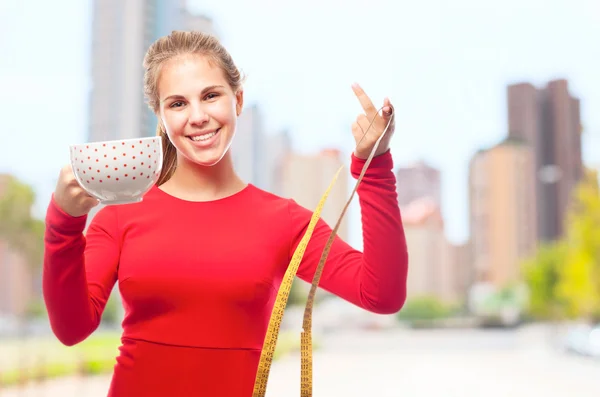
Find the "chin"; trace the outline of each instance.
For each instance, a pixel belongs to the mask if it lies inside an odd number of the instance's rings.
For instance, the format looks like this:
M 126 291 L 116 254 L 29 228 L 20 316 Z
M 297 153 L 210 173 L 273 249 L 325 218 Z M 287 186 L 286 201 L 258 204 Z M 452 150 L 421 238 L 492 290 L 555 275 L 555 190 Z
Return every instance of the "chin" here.
M 215 166 L 221 161 L 224 156 L 223 154 L 222 156 L 215 158 L 206 158 L 196 159 L 192 160 L 194 164 L 206 167 L 211 167 Z
M 184 156 L 190 163 L 206 167 L 211 167 L 215 166 L 220 163 L 227 153 L 229 148 L 212 148 L 207 150 L 197 151 L 193 151 L 185 153 Z

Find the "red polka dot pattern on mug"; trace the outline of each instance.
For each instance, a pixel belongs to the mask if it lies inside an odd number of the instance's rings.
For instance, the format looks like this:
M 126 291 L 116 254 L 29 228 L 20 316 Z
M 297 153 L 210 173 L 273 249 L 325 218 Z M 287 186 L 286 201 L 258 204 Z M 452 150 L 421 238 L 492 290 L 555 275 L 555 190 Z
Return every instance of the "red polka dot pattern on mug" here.
M 127 197 L 135 197 L 148 191 L 157 181 L 162 168 L 162 150 L 160 136 L 144 138 L 105 142 L 97 142 L 71 146 L 71 163 L 76 177 L 84 189 L 101 200 L 127 201 Z

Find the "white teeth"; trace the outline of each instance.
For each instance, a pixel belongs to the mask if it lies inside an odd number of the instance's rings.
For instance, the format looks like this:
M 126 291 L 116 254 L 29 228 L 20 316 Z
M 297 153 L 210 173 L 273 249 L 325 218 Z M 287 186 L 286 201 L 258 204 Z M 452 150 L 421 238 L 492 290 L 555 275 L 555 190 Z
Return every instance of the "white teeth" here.
M 217 131 L 198 136 L 191 137 L 190 139 L 194 141 L 203 141 L 212 138 L 215 134 L 216 136 Z

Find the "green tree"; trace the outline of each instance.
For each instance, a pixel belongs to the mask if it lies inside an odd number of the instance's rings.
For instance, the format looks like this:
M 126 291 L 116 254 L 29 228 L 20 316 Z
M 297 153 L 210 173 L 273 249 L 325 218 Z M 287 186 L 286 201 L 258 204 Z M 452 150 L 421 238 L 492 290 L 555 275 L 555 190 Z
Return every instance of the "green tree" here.
M 573 193 L 573 199 L 566 221 L 565 237 L 558 241 L 541 245 L 535 255 L 524 263 L 524 273 L 529 292 L 529 306 L 530 314 L 537 318 L 549 319 L 572 318 L 584 318 L 592 320 L 600 320 L 600 196 L 597 177 L 594 173 L 588 171 Z
M 12 176 L 2 176 L 0 180 L 0 240 L 6 242 L 11 249 L 24 257 L 29 265 L 34 269 L 40 268 L 43 260 L 43 248 L 44 222 L 33 217 L 31 211 L 35 201 L 35 193 L 31 187 Z
M 554 319 L 561 316 L 562 309 L 561 308 L 562 304 L 561 299 L 557 292 L 560 274 L 560 268 L 567 262 L 567 255 L 566 244 L 559 242 L 554 243 L 541 244 L 534 256 L 524 262 L 523 271 L 524 276 L 528 289 L 529 314 L 535 318 L 542 319 Z
M 401 320 L 413 321 L 424 320 L 433 320 L 445 318 L 451 316 L 454 312 L 453 308 L 434 296 L 420 296 L 408 299 L 406 303 L 400 312 L 395 316 Z
M 592 172 L 588 172 L 573 193 L 573 201 L 567 220 L 567 231 L 565 239 L 567 247 L 568 264 L 560 269 L 559 284 L 556 292 L 565 301 L 566 314 L 570 317 L 594 319 L 600 319 L 600 196 L 597 178 Z
M 31 187 L 11 175 L 0 175 L 0 240 L 7 245 L 9 249 L 21 256 L 25 261 L 27 266 L 36 274 L 42 264 L 44 251 L 43 238 L 45 225 L 41 220 L 35 219 L 32 215 L 32 210 L 35 200 L 35 193 Z M 45 310 L 42 302 L 30 301 L 23 312 L 17 314 L 19 321 L 19 327 L 24 327 L 27 318 L 38 316 Z M 24 328 L 19 330 L 19 335 L 24 336 Z

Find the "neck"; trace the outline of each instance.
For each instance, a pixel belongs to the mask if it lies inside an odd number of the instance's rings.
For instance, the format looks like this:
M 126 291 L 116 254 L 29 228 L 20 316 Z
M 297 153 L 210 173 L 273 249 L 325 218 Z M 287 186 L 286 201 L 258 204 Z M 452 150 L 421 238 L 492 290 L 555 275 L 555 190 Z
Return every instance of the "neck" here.
M 160 189 L 176 197 L 187 200 L 194 201 L 208 201 L 220 199 L 235 194 L 243 189 L 247 186 L 235 172 L 233 165 L 233 161 L 228 151 L 223 158 L 215 165 L 210 167 L 202 166 L 192 163 L 186 159 L 179 157 L 177 161 L 177 169 L 169 180 L 159 187 Z

